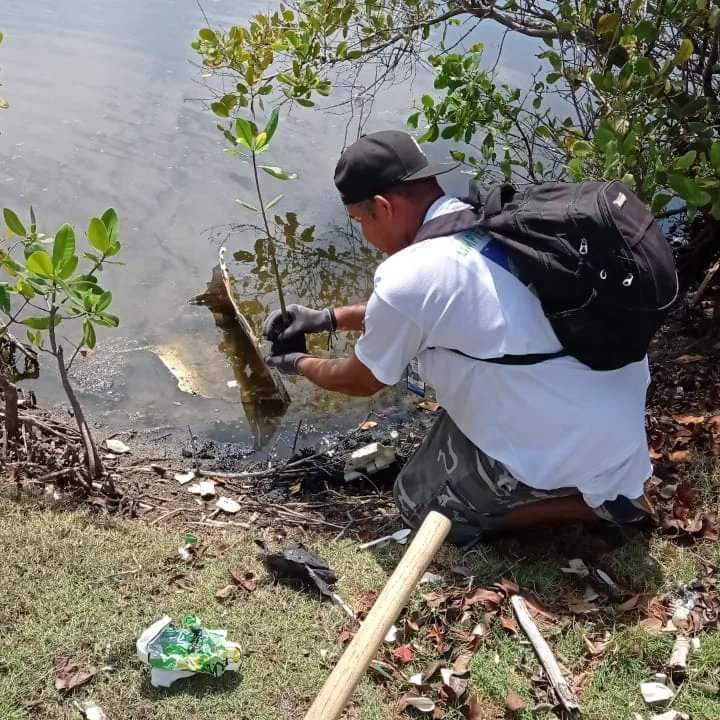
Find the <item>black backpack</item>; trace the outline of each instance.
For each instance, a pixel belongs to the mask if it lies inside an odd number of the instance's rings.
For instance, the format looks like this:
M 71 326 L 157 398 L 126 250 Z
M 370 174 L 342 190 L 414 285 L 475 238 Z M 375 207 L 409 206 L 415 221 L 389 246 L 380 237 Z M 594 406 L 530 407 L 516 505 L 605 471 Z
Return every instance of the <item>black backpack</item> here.
M 420 229 L 414 242 L 474 230 L 487 232 L 504 246 L 518 278 L 535 292 L 563 348 L 558 354 L 511 355 L 485 360 L 498 363 L 528 365 L 564 355 L 573 356 L 594 370 L 613 370 L 642 359 L 647 352 L 649 344 L 678 295 L 679 286 L 672 250 L 650 212 L 640 199 L 621 182 L 614 182 L 552 183 L 534 185 L 520 191 L 510 185 L 496 185 L 482 198 L 477 194 L 470 198 L 474 208 L 444 215 L 427 222 Z

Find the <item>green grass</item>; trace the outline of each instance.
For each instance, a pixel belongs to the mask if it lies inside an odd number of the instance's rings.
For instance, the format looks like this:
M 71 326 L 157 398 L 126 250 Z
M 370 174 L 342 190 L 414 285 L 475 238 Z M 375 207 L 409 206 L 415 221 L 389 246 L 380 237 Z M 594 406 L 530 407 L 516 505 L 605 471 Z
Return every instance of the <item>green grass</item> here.
M 0 569 L 0 628 L 0 720 L 59 719 L 78 718 L 71 700 L 94 699 L 110 717 L 140 720 L 237 720 L 288 720 L 300 717 L 340 654 L 336 635 L 346 619 L 336 607 L 287 588 L 261 583 L 255 592 L 225 604 L 215 601 L 214 592 L 225 583 L 229 567 L 240 567 L 266 577 L 250 534 L 218 534 L 203 536 L 210 549 L 201 567 L 189 568 L 173 559 L 182 536 L 181 528 L 150 527 L 139 521 L 103 520 L 82 511 L 0 500 L 0 541 L 5 553 Z M 717 549 L 709 545 L 686 549 L 647 532 L 627 531 L 625 544 L 613 551 L 582 528 L 544 533 L 540 543 L 532 534 L 483 546 L 464 557 L 456 549 L 444 548 L 436 559 L 435 572 L 461 563 L 487 585 L 504 576 L 514 579 L 549 603 L 569 594 L 582 594 L 583 581 L 560 571 L 571 557 L 582 557 L 605 570 L 630 590 L 655 594 L 695 577 L 704 559 L 717 557 Z M 640 698 L 639 683 L 665 667 L 673 640 L 669 635 L 650 635 L 633 624 L 637 618 L 631 613 L 615 619 L 606 614 L 589 618 L 571 618 L 544 633 L 560 661 L 576 679 L 587 672 L 580 691 L 586 720 L 631 717 L 634 711 L 649 715 Z M 243 673 L 214 680 L 203 676 L 160 691 L 148 685 L 149 671 L 134 658 L 137 634 L 164 613 L 176 618 L 196 612 L 206 626 L 227 628 L 230 638 L 243 645 Z M 488 707 L 488 718 L 504 716 L 504 700 L 510 688 L 525 698 L 529 709 L 534 704 L 531 679 L 539 663 L 521 636 L 507 635 L 496 620 L 471 664 L 472 689 Z M 307 536 L 303 540 L 328 559 L 340 577 L 339 592 L 353 605 L 367 591 L 380 589 L 403 551 L 395 547 L 373 553 L 358 551 L 352 541 L 335 543 Z M 705 633 L 699 651 L 690 657 L 691 676 L 673 706 L 696 717 L 720 718 L 720 698 L 704 694 L 702 686 L 716 680 L 720 661 L 720 633 Z M 407 689 L 400 681 L 383 688 L 366 678 L 359 689 L 347 720 L 391 720 L 398 716 L 396 702 Z M 53 663 L 58 655 L 68 655 L 78 662 L 113 667 L 65 699 L 53 687 Z M 613 639 L 602 658 L 588 659 L 584 637 L 595 639 L 608 627 Z M 169 577 L 187 571 L 195 584 L 189 592 L 176 593 L 168 584 Z M 551 714 L 524 710 L 522 720 L 551 718 Z M 435 659 L 425 643 L 417 664 Z M 460 720 L 463 715 L 453 709 L 447 720 Z M 418 593 L 411 605 L 422 605 Z M 223 556 L 222 547 L 236 542 Z

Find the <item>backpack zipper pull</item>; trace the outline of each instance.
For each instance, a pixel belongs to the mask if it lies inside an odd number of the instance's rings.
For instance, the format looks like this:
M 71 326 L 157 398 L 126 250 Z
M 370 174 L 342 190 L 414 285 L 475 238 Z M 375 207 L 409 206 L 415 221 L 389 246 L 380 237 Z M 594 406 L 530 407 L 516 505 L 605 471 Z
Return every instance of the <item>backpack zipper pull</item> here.
M 581 238 L 580 246 L 579 247 L 579 251 L 580 255 L 586 255 L 588 252 L 588 243 L 586 239 L 585 238 Z

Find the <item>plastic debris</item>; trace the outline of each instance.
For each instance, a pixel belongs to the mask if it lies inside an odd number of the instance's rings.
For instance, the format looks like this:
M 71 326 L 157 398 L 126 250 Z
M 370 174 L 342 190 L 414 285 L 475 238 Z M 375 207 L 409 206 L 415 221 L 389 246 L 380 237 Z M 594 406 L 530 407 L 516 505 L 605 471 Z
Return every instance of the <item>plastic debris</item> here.
M 177 680 L 199 674 L 207 674 L 217 678 L 221 676 L 227 671 L 238 672 L 240 668 L 241 650 L 238 644 L 227 640 L 227 632 L 221 629 L 211 630 L 204 628 L 196 616 L 188 615 L 183 620 L 182 627 L 173 625 L 169 616 L 164 616 L 143 632 L 136 644 L 138 659 L 151 667 L 150 683 L 155 687 L 168 687 Z
M 435 707 L 435 703 L 430 698 L 419 696 L 405 696 L 402 700 L 402 704 L 412 707 L 422 713 L 429 713 L 434 711 Z
M 277 552 L 271 552 L 264 542 L 256 539 L 256 544 L 263 550 L 263 563 L 277 580 L 288 584 L 305 588 L 316 588 L 322 596 L 329 599 L 343 609 L 351 618 L 355 618 L 355 613 L 342 599 L 335 591 L 334 586 L 337 581 L 337 577 L 335 573 L 327 564 L 325 560 L 310 551 L 300 543 L 291 543 L 282 548 Z
M 405 528 L 397 531 L 391 534 L 359 545 L 358 548 L 361 550 L 365 550 L 374 547 L 382 546 L 392 542 L 403 545 L 406 544 L 408 538 L 412 531 L 413 530 Z
M 649 705 L 663 704 L 674 698 L 674 691 L 662 682 L 656 681 L 640 683 L 640 691 L 645 702 Z
M 589 577 L 590 571 L 583 560 L 577 558 L 575 559 L 571 559 L 568 563 L 568 567 L 561 568 L 561 573 L 578 575 L 580 577 Z
M 691 641 L 691 645 L 693 650 L 696 651 L 700 649 L 701 645 L 701 641 L 699 637 L 693 637 Z
M 178 554 L 181 560 L 185 562 L 190 562 L 195 556 L 196 548 L 198 541 L 198 539 L 196 535 L 192 533 L 186 533 L 183 544 L 178 549 Z
M 408 680 L 409 684 L 416 686 L 423 686 L 423 677 L 422 673 L 418 673 L 411 676 Z
M 395 462 L 396 458 L 395 450 L 382 444 L 377 442 L 373 442 L 353 452 L 346 464 L 344 479 L 348 482 L 360 478 L 364 475 L 371 475 L 390 466 Z
M 679 684 L 686 679 L 688 674 L 687 664 L 691 647 L 689 638 L 682 636 L 678 636 L 674 643 L 668 665 L 672 679 L 675 684 Z
M 419 582 L 419 584 L 432 583 L 440 583 L 444 582 L 445 578 L 441 575 L 436 574 L 431 572 L 426 572 L 422 577 Z
M 108 720 L 106 715 L 99 705 L 92 703 L 81 704 L 76 701 L 75 700 L 74 705 L 86 720 Z
M 229 389 L 232 389 L 238 387 L 238 381 L 236 380 L 231 380 L 226 382 L 226 384 Z
M 217 499 L 216 504 L 216 508 L 230 514 L 234 514 L 240 511 L 241 507 L 240 503 L 227 497 L 224 496 Z
M 384 640 L 385 643 L 391 644 L 395 642 L 397 638 L 398 629 L 396 625 L 392 625 L 386 634 Z
M 215 483 L 212 481 L 200 481 L 199 483 L 195 483 L 188 488 L 188 492 L 192 494 L 198 495 L 203 499 L 212 499 L 215 495 Z
M 183 473 L 175 473 L 174 478 L 180 485 L 184 485 L 190 482 L 195 479 L 196 475 L 195 470 L 191 470 Z
M 130 452 L 130 448 L 126 444 L 120 440 L 113 438 L 108 438 L 105 442 L 107 449 L 116 454 L 125 454 Z

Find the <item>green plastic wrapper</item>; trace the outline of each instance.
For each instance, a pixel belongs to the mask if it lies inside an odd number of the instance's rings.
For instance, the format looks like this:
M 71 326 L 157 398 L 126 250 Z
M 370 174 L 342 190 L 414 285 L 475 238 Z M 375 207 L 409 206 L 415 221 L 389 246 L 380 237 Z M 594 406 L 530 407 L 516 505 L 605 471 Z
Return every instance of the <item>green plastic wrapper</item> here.
M 186 615 L 180 627 L 170 624 L 148 645 L 148 662 L 151 668 L 166 670 L 187 671 L 208 674 L 214 677 L 220 677 L 228 668 L 228 663 L 240 664 L 241 654 L 239 647 L 232 643 L 228 643 L 225 632 L 209 630 L 202 626 L 196 615 Z

